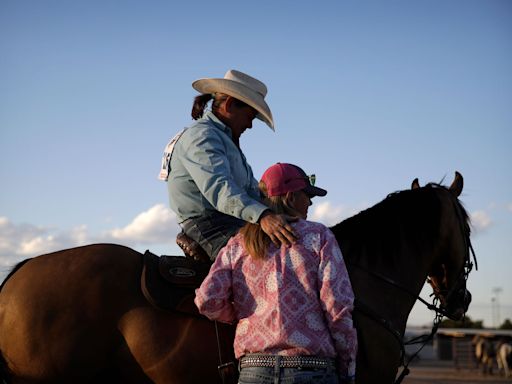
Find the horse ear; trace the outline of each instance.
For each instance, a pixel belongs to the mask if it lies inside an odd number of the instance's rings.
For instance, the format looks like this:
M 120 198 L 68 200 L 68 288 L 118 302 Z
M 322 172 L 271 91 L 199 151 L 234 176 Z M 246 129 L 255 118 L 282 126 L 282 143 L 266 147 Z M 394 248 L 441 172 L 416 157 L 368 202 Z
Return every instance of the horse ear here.
M 462 175 L 458 172 L 456 170 L 455 174 L 455 178 L 452 184 L 449 188 L 449 189 L 456 197 L 460 196 L 461 193 L 463 188 L 463 179 Z
M 420 186 L 418 178 L 415 178 L 412 183 L 411 185 L 411 189 L 419 189 L 420 187 Z

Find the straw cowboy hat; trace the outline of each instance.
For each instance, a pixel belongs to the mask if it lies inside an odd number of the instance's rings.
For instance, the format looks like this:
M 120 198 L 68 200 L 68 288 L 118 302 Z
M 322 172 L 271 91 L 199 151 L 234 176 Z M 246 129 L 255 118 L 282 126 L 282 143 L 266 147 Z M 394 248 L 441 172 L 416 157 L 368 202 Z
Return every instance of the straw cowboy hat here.
M 228 70 L 223 78 L 205 78 L 194 81 L 192 85 L 194 89 L 203 94 L 223 93 L 233 97 L 253 107 L 258 113 L 257 118 L 263 121 L 274 131 L 274 124 L 272 114 L 269 107 L 264 99 L 267 93 L 267 88 L 264 83 L 244 73 L 234 70 Z

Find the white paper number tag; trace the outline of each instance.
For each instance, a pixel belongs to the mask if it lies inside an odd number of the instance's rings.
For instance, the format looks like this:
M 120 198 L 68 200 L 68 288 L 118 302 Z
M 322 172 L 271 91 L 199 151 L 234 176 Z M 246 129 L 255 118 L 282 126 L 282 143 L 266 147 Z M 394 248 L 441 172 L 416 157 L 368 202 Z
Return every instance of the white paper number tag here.
M 176 143 L 183 133 L 187 128 L 184 128 L 171 139 L 165 148 L 164 153 L 162 157 L 161 167 L 160 172 L 158 178 L 163 181 L 167 181 L 169 176 L 170 170 L 170 163 L 173 150 Z

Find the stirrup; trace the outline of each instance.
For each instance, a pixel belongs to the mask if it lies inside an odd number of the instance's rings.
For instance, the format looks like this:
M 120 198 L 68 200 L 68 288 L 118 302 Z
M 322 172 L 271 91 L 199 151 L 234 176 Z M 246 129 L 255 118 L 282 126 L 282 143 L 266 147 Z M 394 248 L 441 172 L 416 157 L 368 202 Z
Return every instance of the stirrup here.
M 176 243 L 178 244 L 185 254 L 185 256 L 201 262 L 206 262 L 211 263 L 210 259 L 208 255 L 200 245 L 199 243 L 198 243 L 183 232 L 182 232 L 177 235 L 176 239 Z

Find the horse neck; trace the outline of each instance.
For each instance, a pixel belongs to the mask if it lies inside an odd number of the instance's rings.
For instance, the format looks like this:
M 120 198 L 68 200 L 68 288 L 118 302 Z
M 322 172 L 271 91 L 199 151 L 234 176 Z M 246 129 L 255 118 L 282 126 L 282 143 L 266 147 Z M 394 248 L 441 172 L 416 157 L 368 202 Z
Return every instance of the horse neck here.
M 439 222 L 436 218 L 423 223 L 424 216 L 433 215 L 433 206 L 438 204 L 431 195 L 414 191 L 404 191 L 391 196 L 375 206 L 331 228 L 337 239 L 344 254 L 356 297 L 379 311 L 383 315 L 394 316 L 399 326 L 404 327 L 409 313 L 424 283 L 432 263 L 435 252 L 435 238 L 439 231 L 435 224 Z M 392 280 L 403 288 L 403 290 L 376 277 L 373 272 Z

